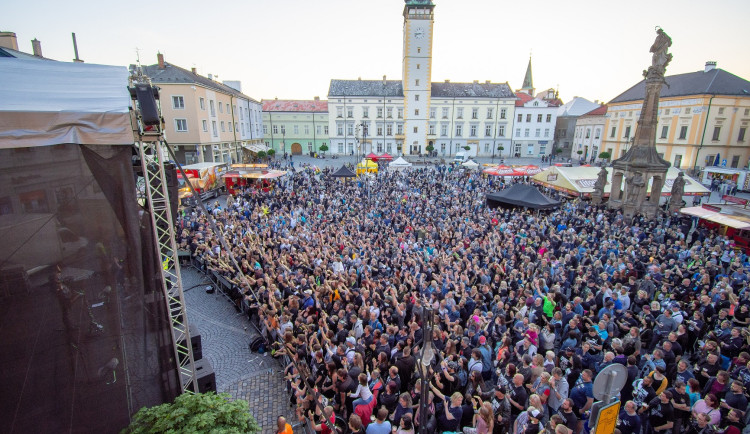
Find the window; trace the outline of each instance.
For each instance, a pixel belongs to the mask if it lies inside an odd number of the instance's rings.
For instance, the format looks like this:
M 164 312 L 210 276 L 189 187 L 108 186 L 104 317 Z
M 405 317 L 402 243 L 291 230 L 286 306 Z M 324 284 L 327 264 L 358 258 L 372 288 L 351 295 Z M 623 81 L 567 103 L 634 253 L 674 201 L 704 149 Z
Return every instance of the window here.
M 228 131 L 230 131 L 231 133 L 232 129 L 232 122 L 228 122 Z M 235 125 L 236 127 L 236 124 Z
M 507 109 L 504 108 L 500 110 L 500 119 L 506 119 Z
M 670 113 L 670 109 L 669 108 L 665 108 L 664 110 L 664 114 L 667 115 L 671 114 Z
M 598 127 L 595 131 L 595 138 L 596 140 L 600 139 L 600 130 Z
M 223 113 L 223 107 L 221 103 L 219 101 L 218 105 L 218 109 L 219 113 Z
M 589 139 L 591 134 L 591 130 L 587 128 L 586 130 L 585 137 L 587 139 Z
M 391 124 L 387 124 L 386 127 L 386 135 L 390 136 L 393 135 L 393 125 Z
M 419 86 L 420 85 L 420 81 L 419 79 L 415 79 L 415 86 Z
M 540 144 L 539 147 L 539 151 L 540 155 L 545 155 L 546 153 L 546 144 Z
M 721 106 L 718 110 L 718 114 L 721 115 L 725 114 L 724 113 L 724 108 L 722 107 Z
M 523 122 L 523 114 L 520 114 L 520 112 L 517 116 L 517 122 Z
M 744 111 L 744 116 L 750 116 L 750 108 L 746 108 Z
M 745 140 L 746 128 L 747 127 L 740 127 L 739 129 L 738 140 L 736 141 L 741 142 L 742 142 Z
M 492 125 L 490 124 L 486 124 L 485 127 L 485 136 L 487 137 L 491 137 L 492 133 Z
M 484 147 L 484 151 L 485 153 L 489 153 L 490 151 L 490 145 L 489 143 L 485 143 Z
M 471 125 L 470 128 L 470 136 L 472 137 L 476 137 L 477 135 L 477 125 Z
M 429 118 L 431 119 L 435 119 L 436 117 L 436 108 L 430 108 L 429 114 Z
M 278 130 L 278 125 L 273 125 L 272 129 L 273 133 L 273 134 L 277 134 L 279 133 Z
M 721 126 L 715 126 L 713 131 L 712 140 L 713 141 L 718 141 L 720 137 Z
M 413 126 L 413 131 L 415 134 L 418 133 L 418 128 L 416 125 L 414 128 Z
M 478 108 L 472 108 L 472 119 L 478 119 Z
M 419 116 L 419 109 L 415 109 L 414 114 L 415 116 Z
M 216 121 L 212 121 L 212 128 L 213 136 L 216 137 L 218 136 L 217 126 L 217 122 Z
M 225 122 L 223 121 L 222 120 L 220 124 L 221 128 L 221 131 L 224 132 L 226 131 L 225 126 Z
M 343 116 L 343 108 L 341 107 L 337 107 L 337 118 L 342 118 Z
M 443 119 L 447 119 L 449 114 L 449 108 L 445 107 L 443 108 L 442 109 L 442 117 Z
M 684 111 L 684 114 L 690 114 L 690 108 L 688 107 L 686 107 Z
M 545 129 L 544 132 L 544 137 L 547 138 L 548 138 L 550 133 L 550 129 Z
M 362 110 L 363 114 L 363 118 L 369 118 L 369 107 L 363 107 Z
M 388 107 L 386 110 L 386 114 L 387 118 L 392 118 L 393 107 Z
M 463 108 L 461 107 L 460 106 L 457 110 L 457 119 L 462 119 L 463 117 Z
M 680 140 L 685 140 L 687 136 L 688 130 L 688 126 L 681 126 L 679 137 Z
M 546 122 L 551 122 L 551 118 L 552 118 L 551 114 L 547 114 L 546 117 Z
M 540 137 L 541 133 L 541 129 L 537 128 L 536 130 L 535 128 L 535 137 Z
M 731 166 L 731 168 L 737 168 L 739 163 L 740 156 L 738 155 L 736 155 L 732 157 Z
M 428 134 L 431 135 L 435 135 L 435 126 L 434 124 L 430 124 L 429 127 Z
M 527 155 L 533 155 L 534 153 L 534 145 L 532 144 L 528 144 L 527 147 Z
M 203 97 L 199 98 L 199 106 L 201 110 L 205 110 L 205 101 Z
M 532 116 L 531 114 L 527 114 L 526 117 L 526 122 L 531 122 L 531 118 Z
M 397 111 L 397 117 L 400 119 L 404 118 L 403 117 L 403 108 L 398 108 Z
M 344 147 L 343 143 L 339 142 L 338 145 L 338 152 L 339 154 L 343 154 L 344 152 Z
M 185 119 L 175 119 L 175 128 L 177 132 L 186 132 L 187 130 L 187 120 Z
M 210 112 L 211 116 L 215 116 L 215 104 L 213 100 L 209 100 L 209 102 Z
M 310 127 L 309 125 L 305 125 L 304 128 L 304 133 L 305 135 L 309 135 L 310 133 Z
M 382 136 L 383 134 L 383 127 L 382 125 L 378 125 L 377 128 L 377 134 L 378 136 Z
M 263 133 L 264 135 L 268 135 L 268 130 L 267 125 L 263 125 Z
M 403 125 L 402 123 L 398 123 L 397 126 L 397 135 L 403 135 Z
M 285 127 L 284 125 L 281 125 L 281 129 L 280 127 L 282 135 L 285 135 L 286 132 Z
M 458 124 L 460 125 L 456 125 L 456 135 L 457 137 L 461 137 L 462 135 L 462 125 Z
M 208 125 L 207 120 L 202 120 L 202 128 L 204 132 L 208 132 Z M 266 133 L 265 130 L 266 127 L 264 125 L 264 134 Z
M 674 162 L 673 167 L 680 169 L 682 160 L 682 155 L 678 154 L 676 154 L 674 158 Z
M 183 96 L 173 96 L 172 99 L 173 105 L 173 109 L 184 109 L 185 105 L 184 104 L 184 100 Z
M 353 107 L 347 107 L 347 118 L 353 118 Z
M 503 137 L 505 136 L 505 126 L 499 126 L 498 129 L 498 136 Z
M 297 125 L 293 125 L 293 134 L 295 135 L 299 135 L 299 126 Z
M 520 137 L 521 135 L 521 129 L 519 128 L 516 129 L 516 133 L 515 135 L 516 137 Z
M 227 102 L 226 105 L 226 113 L 229 114 L 231 113 L 230 108 L 230 106 Z
M 354 126 L 352 123 L 348 123 L 347 126 L 347 135 L 352 136 L 354 135 Z M 366 125 L 363 130 L 363 132 L 366 136 L 367 130 Z
M 319 135 L 320 135 L 322 130 L 322 126 L 321 125 L 317 125 L 316 128 L 316 134 Z
M 344 135 L 343 130 L 343 125 L 341 124 L 337 124 L 337 134 L 338 136 L 342 136 Z
M 625 132 L 623 137 L 626 139 L 628 139 L 630 136 L 631 126 L 626 126 L 625 128 Z
M 323 126 L 323 132 L 324 130 L 323 134 L 325 135 L 328 135 L 329 133 L 329 127 L 326 125 Z
M 487 115 L 486 119 L 492 119 L 493 117 L 493 108 L 487 108 Z
M 668 135 L 668 126 L 663 126 L 661 132 L 660 138 L 662 139 L 666 139 Z
M 415 94 L 414 96 L 414 100 L 417 101 L 419 101 L 419 94 Z
M 543 114 L 538 114 L 537 117 L 537 122 L 542 122 L 543 118 Z
M 420 64 L 416 64 L 416 69 L 420 69 Z
M 524 131 L 524 137 L 529 137 L 530 135 L 530 129 L 526 128 Z
M 442 126 L 441 124 L 441 136 L 447 136 L 447 133 L 448 125 L 443 124 Z
M 382 118 L 383 116 L 383 109 L 382 107 L 378 107 L 377 110 L 377 115 L 376 113 L 377 118 Z

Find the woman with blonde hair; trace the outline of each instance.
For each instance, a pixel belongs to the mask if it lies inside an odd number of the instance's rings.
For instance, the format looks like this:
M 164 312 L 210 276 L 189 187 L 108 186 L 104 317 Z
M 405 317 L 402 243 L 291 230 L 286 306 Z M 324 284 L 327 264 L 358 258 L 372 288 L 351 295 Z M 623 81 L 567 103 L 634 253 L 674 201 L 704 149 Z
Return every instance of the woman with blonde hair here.
M 465 427 L 463 430 L 464 434 L 489 434 L 493 432 L 494 422 L 492 406 L 491 402 L 482 402 L 480 398 L 479 402 L 474 398 L 472 398 L 472 402 L 474 410 L 473 427 Z

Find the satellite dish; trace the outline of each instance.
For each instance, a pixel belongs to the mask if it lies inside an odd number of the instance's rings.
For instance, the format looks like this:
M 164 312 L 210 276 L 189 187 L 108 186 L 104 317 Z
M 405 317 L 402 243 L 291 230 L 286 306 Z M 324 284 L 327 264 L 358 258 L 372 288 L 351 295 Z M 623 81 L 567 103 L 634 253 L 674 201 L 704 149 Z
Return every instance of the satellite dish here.
M 609 395 L 610 398 L 618 395 L 627 382 L 628 374 L 626 367 L 618 363 L 614 363 L 604 368 L 596 377 L 593 384 L 593 393 L 596 399 L 603 400 L 605 395 Z

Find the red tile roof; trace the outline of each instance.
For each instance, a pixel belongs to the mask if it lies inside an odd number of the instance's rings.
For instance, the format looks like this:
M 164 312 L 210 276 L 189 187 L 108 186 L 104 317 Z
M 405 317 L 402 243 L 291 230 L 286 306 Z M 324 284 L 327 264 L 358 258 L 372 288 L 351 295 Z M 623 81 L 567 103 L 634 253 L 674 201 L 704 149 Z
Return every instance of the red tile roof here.
M 518 99 L 515 102 L 515 106 L 518 107 L 522 107 L 526 102 L 530 101 L 535 98 L 534 97 L 525 93 L 526 92 L 516 92 L 515 95 Z
M 324 100 L 262 100 L 263 111 L 286 112 L 328 112 L 328 102 Z
M 589 112 L 584 114 L 583 116 L 599 116 L 607 114 L 608 106 L 604 105 L 601 105 L 601 106 Z

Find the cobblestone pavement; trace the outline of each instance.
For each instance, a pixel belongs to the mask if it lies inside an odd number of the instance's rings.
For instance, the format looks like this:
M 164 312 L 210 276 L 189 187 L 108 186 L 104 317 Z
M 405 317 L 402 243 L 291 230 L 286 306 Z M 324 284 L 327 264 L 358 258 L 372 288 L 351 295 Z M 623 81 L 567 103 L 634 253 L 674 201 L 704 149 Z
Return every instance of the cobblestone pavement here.
M 210 295 L 204 290 L 210 283 L 207 277 L 193 268 L 183 267 L 181 271 L 184 294 L 189 323 L 196 326 L 201 334 L 203 358 L 209 361 L 215 373 L 218 392 L 227 392 L 234 398 L 242 398 L 249 402 L 251 412 L 258 422 L 264 432 L 275 432 L 275 422 L 278 415 L 287 415 L 288 420 L 292 421 L 293 410 L 289 405 L 289 396 L 285 389 L 281 364 L 269 356 L 250 352 L 248 346 L 251 339 L 257 335 L 257 331 L 252 327 L 245 315 L 238 314 L 234 307 L 219 290 Z

